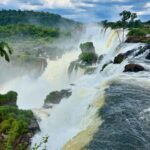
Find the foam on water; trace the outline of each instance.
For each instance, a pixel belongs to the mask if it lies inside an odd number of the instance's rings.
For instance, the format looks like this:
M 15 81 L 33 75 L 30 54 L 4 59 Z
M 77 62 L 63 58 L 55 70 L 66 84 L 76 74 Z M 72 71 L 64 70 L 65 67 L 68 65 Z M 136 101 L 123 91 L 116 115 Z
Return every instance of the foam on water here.
M 100 70 L 103 65 L 108 62 L 119 52 L 123 52 L 131 49 L 135 47 L 132 45 L 125 45 L 124 47 L 120 47 L 116 52 L 117 47 L 120 43 L 116 32 L 111 30 L 112 29 L 107 29 L 106 32 L 102 32 L 103 27 L 93 26 L 88 26 L 86 29 L 80 42 L 92 41 L 96 49 L 96 53 L 100 54 L 107 54 L 103 60 L 94 74 L 90 75 L 83 75 L 81 69 L 78 74 L 74 74 L 74 75 L 70 82 L 67 74 L 67 70 L 70 62 L 76 60 L 80 52 L 78 49 L 75 51 L 71 51 L 65 54 L 60 58 L 55 61 L 48 60 L 48 65 L 45 71 L 42 76 L 38 80 L 34 80 L 29 77 L 25 77 L 19 78 L 10 82 L 3 86 L 1 92 L 6 92 L 10 90 L 14 90 L 18 92 L 19 95 L 18 100 L 18 104 L 19 108 L 26 109 L 37 108 L 33 110 L 37 117 L 41 118 L 40 124 L 41 132 L 35 135 L 32 145 L 41 141 L 41 138 L 48 134 L 49 138 L 47 145 L 49 150 L 60 150 L 62 149 L 67 150 L 71 149 L 76 148 L 75 150 L 79 150 L 85 146 L 85 145 L 91 141 L 92 135 L 96 132 L 102 121 L 97 115 L 98 110 L 105 104 L 104 90 L 109 86 L 109 82 L 114 79 L 123 71 L 123 67 L 127 62 L 125 61 L 121 64 L 117 66 L 113 64 L 109 65 L 100 75 Z M 64 88 L 71 88 L 72 92 L 71 97 L 67 99 L 63 99 L 58 105 L 54 105 L 52 109 L 45 110 L 41 108 L 44 102 L 46 95 L 50 92 L 54 90 L 59 90 Z M 69 86 L 72 82 L 76 86 Z M 84 142 L 80 140 L 84 138 Z M 120 32 L 121 36 L 123 34 Z

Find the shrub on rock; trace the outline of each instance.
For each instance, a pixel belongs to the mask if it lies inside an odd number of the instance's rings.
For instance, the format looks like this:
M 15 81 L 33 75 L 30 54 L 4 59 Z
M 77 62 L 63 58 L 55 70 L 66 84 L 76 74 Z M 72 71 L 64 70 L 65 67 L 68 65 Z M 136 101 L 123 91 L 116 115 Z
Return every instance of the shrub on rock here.
M 72 93 L 69 88 L 68 90 L 67 88 L 67 90 L 56 91 L 52 92 L 48 95 L 47 96 L 45 100 L 45 107 L 47 103 L 56 104 L 60 103 L 61 99 L 70 97 Z
M 89 52 L 85 52 L 79 55 L 79 60 L 83 61 L 82 62 L 90 65 L 97 62 L 98 57 L 97 54 Z
M 93 44 L 93 42 L 88 42 L 80 44 L 80 46 L 82 53 L 88 52 L 93 53 L 95 53 L 95 48 Z

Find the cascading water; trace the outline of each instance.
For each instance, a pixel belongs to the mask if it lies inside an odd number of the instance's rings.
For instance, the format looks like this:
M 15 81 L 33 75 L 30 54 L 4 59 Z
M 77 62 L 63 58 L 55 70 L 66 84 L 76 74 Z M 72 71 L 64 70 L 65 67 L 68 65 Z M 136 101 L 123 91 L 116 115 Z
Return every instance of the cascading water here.
M 70 98 L 61 100 L 61 103 L 55 106 L 51 109 L 47 111 L 50 116 L 41 119 L 40 126 L 42 132 L 36 135 L 33 140 L 33 143 L 37 142 L 45 135 L 49 135 L 49 140 L 47 144 L 48 149 L 58 150 L 62 149 L 67 150 L 73 149 L 77 150 L 82 148 L 91 141 L 92 136 L 96 131 L 102 122 L 102 120 L 97 116 L 97 112 L 99 108 L 103 106 L 104 102 L 104 89 L 108 86 L 107 82 L 109 78 L 113 78 L 112 74 L 110 69 L 109 73 L 103 73 L 102 76 L 99 72 L 101 66 L 115 55 L 115 50 L 118 44 L 119 46 L 119 41 L 115 32 L 109 29 L 105 32 L 107 33 L 101 35 L 100 28 L 96 26 L 92 27 L 90 26 L 85 32 L 88 33 L 88 37 L 85 33 L 85 39 L 80 42 L 83 42 L 91 40 L 95 45 L 98 55 L 102 54 L 107 53 L 111 51 L 109 54 L 100 65 L 97 70 L 93 75 L 86 75 L 82 76 L 73 82 L 75 86 L 73 87 L 69 87 L 72 91 L 72 95 Z M 49 76 L 50 78 L 50 72 L 46 71 Z M 106 76 L 111 72 L 111 76 Z M 119 72 L 123 69 L 121 68 Z M 117 75 L 117 70 L 116 73 Z
M 37 80 L 33 80 L 28 77 L 19 78 L 11 82 L 11 87 L 9 83 L 3 86 L 2 92 L 6 92 L 10 90 L 14 90 L 19 93 L 18 102 L 18 106 L 23 109 L 30 109 L 37 108 L 33 110 L 36 116 L 41 118 L 40 124 L 41 132 L 35 135 L 33 139 L 33 144 L 40 142 L 43 136 L 48 135 L 49 139 L 47 145 L 49 150 L 79 150 L 85 147 L 92 140 L 93 136 L 98 130 L 99 126 L 104 122 L 98 114 L 99 109 L 104 105 L 105 101 L 105 94 L 104 90 L 109 87 L 109 83 L 114 80 L 116 80 L 123 70 L 124 66 L 127 62 L 126 60 L 122 63 L 117 65 L 111 64 L 106 67 L 104 71 L 100 73 L 102 66 L 107 63 L 114 58 L 114 56 L 121 52 L 125 52 L 132 49 L 139 47 L 139 44 L 128 44 L 118 48 L 119 42 L 118 36 L 116 32 L 110 29 L 105 30 L 95 25 L 93 26 L 89 26 L 87 27 L 80 43 L 90 41 L 94 43 L 97 55 L 106 54 L 100 64 L 96 66 L 97 70 L 91 75 L 84 75 L 80 73 L 69 80 L 67 74 L 67 70 L 72 60 L 76 60 L 80 52 L 79 50 L 69 52 L 65 54 L 59 59 L 55 61 L 48 60 L 48 65 L 45 71 L 41 77 Z M 62 100 L 59 104 L 55 105 L 50 109 L 44 109 L 42 108 L 46 95 L 51 91 L 64 89 L 68 88 L 71 89 L 72 93 L 71 97 Z M 75 86 L 71 86 L 72 82 Z M 120 36 L 122 34 L 120 31 Z

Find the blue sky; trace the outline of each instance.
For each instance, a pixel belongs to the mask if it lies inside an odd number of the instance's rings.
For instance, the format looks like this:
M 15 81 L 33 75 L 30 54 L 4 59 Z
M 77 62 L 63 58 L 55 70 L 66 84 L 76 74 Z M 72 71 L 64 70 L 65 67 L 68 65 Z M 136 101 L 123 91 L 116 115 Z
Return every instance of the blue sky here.
M 140 19 L 145 20 L 150 20 L 150 0 L 0 0 L 0 9 L 13 9 L 30 10 L 43 11 L 47 11 L 52 13 L 56 13 L 68 18 L 83 22 L 95 22 L 106 19 L 114 21 L 119 19 L 119 15 L 118 17 L 119 12 L 120 12 L 124 10 L 129 10 L 137 13 Z

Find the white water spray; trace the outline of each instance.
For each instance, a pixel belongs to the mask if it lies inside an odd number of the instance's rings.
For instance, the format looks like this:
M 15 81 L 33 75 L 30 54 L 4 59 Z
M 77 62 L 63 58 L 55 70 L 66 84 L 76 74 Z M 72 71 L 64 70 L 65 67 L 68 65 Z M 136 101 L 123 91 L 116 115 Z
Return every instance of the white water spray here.
M 55 90 L 59 90 L 65 88 L 71 88 L 72 92 L 72 96 L 67 99 L 63 99 L 60 104 L 56 105 L 51 109 L 46 110 L 42 109 L 34 109 L 35 114 L 39 117 L 41 117 L 41 122 L 39 122 L 41 130 L 33 139 L 33 144 L 39 142 L 43 136 L 47 135 L 49 136 L 49 140 L 47 144 L 49 150 L 62 150 L 60 149 L 69 150 L 70 146 L 72 150 L 76 148 L 75 150 L 78 150 L 85 146 L 91 139 L 96 130 L 102 121 L 98 118 L 97 113 L 98 109 L 104 104 L 104 89 L 108 87 L 108 82 L 122 72 L 124 64 L 116 66 L 112 65 L 108 66 L 104 72 L 100 74 L 100 70 L 103 64 L 104 64 L 113 58 L 120 49 L 116 53 L 116 48 L 119 44 L 119 40 L 115 31 L 108 29 L 105 34 L 101 32 L 101 28 L 97 26 L 88 26 L 81 41 L 80 42 L 92 41 L 96 49 L 96 52 L 98 55 L 103 54 L 108 54 L 103 60 L 99 66 L 96 72 L 92 75 L 85 75 L 81 74 L 75 78 L 75 75 L 72 81 L 68 80 L 67 71 L 69 65 L 71 61 L 76 60 L 80 52 L 78 51 L 72 51 L 63 55 L 62 58 L 55 61 L 48 60 L 48 65 L 43 75 L 37 80 L 32 80 L 28 77 L 22 77 L 10 82 L 3 86 L 2 92 L 6 92 L 10 90 L 14 90 L 19 93 L 18 102 L 19 108 L 26 109 L 40 108 L 43 106 L 46 95 L 50 92 Z M 127 46 L 120 51 L 123 51 L 130 48 Z M 85 135 L 84 141 L 80 142 L 81 137 L 84 137 Z M 73 82 L 75 86 L 69 86 Z M 114 71 L 114 68 L 118 68 Z

